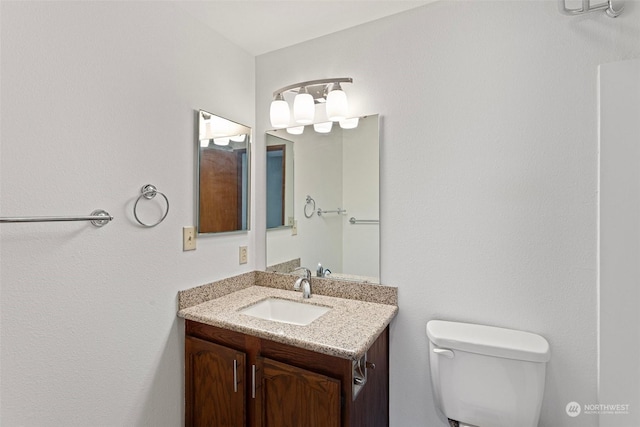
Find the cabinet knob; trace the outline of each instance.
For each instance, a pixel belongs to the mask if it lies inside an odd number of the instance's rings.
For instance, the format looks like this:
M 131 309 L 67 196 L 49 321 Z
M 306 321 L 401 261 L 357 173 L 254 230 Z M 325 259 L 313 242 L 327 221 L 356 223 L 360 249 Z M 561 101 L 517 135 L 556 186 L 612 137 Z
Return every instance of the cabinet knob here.
M 376 369 L 376 367 L 375 363 L 374 363 L 367 361 L 365 366 L 369 369 L 374 370 Z

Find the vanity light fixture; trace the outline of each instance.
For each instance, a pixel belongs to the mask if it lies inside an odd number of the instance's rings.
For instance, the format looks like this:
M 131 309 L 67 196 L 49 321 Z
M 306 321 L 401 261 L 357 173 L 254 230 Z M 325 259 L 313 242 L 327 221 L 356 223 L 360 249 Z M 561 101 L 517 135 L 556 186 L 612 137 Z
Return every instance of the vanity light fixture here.
M 212 135 L 213 131 L 212 132 L 211 124 L 209 120 L 205 120 L 205 124 L 204 131 L 205 135 L 204 136 L 206 137 L 210 135 Z
M 353 83 L 353 78 L 346 78 L 336 78 L 308 81 L 286 86 L 274 92 L 274 98 L 270 107 L 270 118 L 272 126 L 276 128 L 286 128 L 290 126 L 291 117 L 289 105 L 283 96 L 288 92 L 296 93 L 293 103 L 293 118 L 296 124 L 303 125 L 314 123 L 315 108 L 316 104 L 326 104 L 326 111 L 329 121 L 339 121 L 345 119 L 348 115 L 348 104 L 346 95 L 342 88 L 340 83 Z
M 333 123 L 334 122 L 330 121 L 329 122 L 317 123 L 313 125 L 316 132 L 319 133 L 323 134 L 330 133 L 332 128 Z
M 304 127 L 306 126 L 297 126 L 295 127 L 289 127 L 285 130 L 287 130 L 287 133 L 294 135 L 299 135 L 303 133 L 304 131 Z
M 230 137 L 220 137 L 218 138 L 214 138 L 213 140 L 215 145 L 224 146 L 225 146 L 229 145 L 230 139 Z
M 358 127 L 359 121 L 359 117 L 354 117 L 356 118 L 350 118 L 344 119 L 339 122 L 341 128 L 344 129 L 354 129 Z
M 283 128 L 289 125 L 290 119 L 290 109 L 288 103 L 284 99 L 282 93 L 278 93 L 275 97 L 271 104 L 270 109 L 270 118 L 272 126 L 276 128 Z
M 246 137 L 246 134 L 240 134 L 242 135 L 238 135 L 232 136 L 231 135 L 230 140 L 234 142 L 244 142 Z
M 313 97 L 307 91 L 306 87 L 302 86 L 294 99 L 294 107 L 293 109 L 294 119 L 296 123 L 304 125 L 313 123 L 314 119 L 315 111 L 315 105 Z
M 332 90 L 328 94 L 326 100 L 326 110 L 328 119 L 332 121 L 339 121 L 345 119 L 348 113 L 348 103 L 346 95 L 339 83 L 334 83 Z

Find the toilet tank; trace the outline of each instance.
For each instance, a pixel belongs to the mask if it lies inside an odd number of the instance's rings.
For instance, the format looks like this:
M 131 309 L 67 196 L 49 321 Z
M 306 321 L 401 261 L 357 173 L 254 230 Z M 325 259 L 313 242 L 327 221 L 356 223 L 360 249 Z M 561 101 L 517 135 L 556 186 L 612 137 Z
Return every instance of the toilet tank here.
M 426 330 L 429 341 L 429 358 L 432 386 L 436 405 L 446 418 L 479 427 L 537 427 L 544 389 L 546 365 L 550 358 L 549 343 L 542 337 L 532 333 L 482 325 L 436 320 L 427 322 Z

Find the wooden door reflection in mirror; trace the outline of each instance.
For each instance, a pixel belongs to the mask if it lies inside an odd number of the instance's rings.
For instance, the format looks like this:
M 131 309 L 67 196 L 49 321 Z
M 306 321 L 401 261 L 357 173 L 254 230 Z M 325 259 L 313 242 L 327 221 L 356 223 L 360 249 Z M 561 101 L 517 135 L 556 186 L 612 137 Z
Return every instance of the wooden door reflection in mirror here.
M 251 129 L 247 127 L 214 115 L 201 110 L 198 114 L 199 126 L 198 151 L 198 191 L 197 214 L 198 233 L 216 233 L 249 230 L 249 177 L 250 137 Z

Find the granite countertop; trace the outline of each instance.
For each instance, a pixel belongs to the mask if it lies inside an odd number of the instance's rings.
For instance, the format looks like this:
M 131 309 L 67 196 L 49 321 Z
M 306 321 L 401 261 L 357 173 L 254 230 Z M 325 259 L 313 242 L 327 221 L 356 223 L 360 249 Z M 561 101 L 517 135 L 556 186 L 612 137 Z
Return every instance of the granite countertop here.
M 379 303 L 315 294 L 309 299 L 303 299 L 300 292 L 262 286 L 251 286 L 189 307 L 182 308 L 178 313 L 179 317 L 231 330 L 337 357 L 355 360 L 361 357 L 395 316 L 398 310 L 396 305 Z M 272 297 L 331 307 L 332 309 L 308 325 L 302 326 L 261 319 L 237 312 L 260 301 Z

